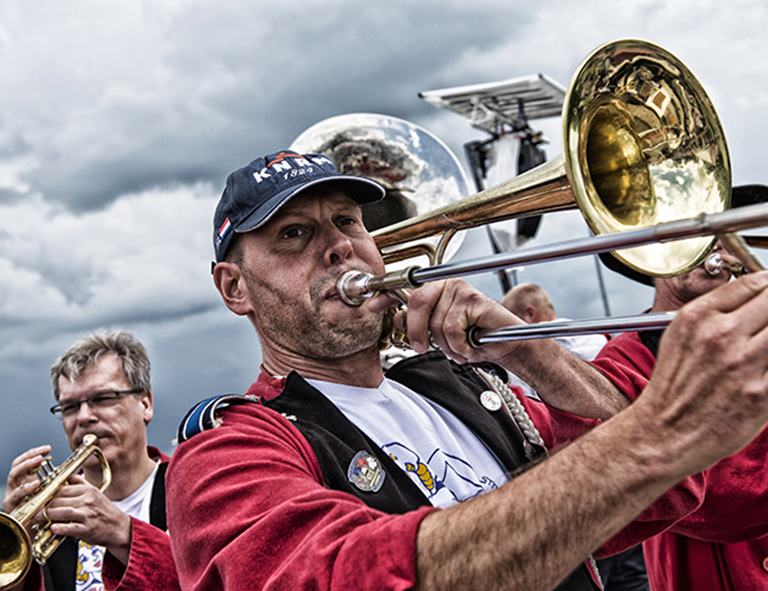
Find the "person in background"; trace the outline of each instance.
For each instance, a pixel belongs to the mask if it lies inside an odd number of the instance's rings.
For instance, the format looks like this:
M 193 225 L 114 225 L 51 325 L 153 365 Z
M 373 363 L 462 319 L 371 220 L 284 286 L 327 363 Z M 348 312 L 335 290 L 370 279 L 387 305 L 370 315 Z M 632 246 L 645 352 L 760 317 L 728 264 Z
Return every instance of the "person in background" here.
M 179 588 L 168 536 L 166 532 L 164 476 L 169 459 L 156 448 L 147 446 L 146 427 L 153 415 L 153 397 L 150 380 L 150 363 L 143 345 L 128 332 L 99 330 L 82 338 L 65 351 L 51 369 L 53 392 L 57 403 L 50 411 L 60 420 L 72 451 L 78 447 L 87 433 L 98 436 L 98 445 L 109 463 L 112 474 L 111 485 L 101 494 L 102 468 L 93 454 L 83 465 L 83 475 L 73 475 L 69 485 L 62 487 L 42 512 L 51 522 L 51 533 L 66 537 L 42 569 L 35 563 L 17 589 L 76 590 L 124 589 L 171 590 Z M 7 481 L 7 492 L 3 502 L 4 511 L 11 512 L 38 486 L 34 473 L 50 450 L 49 444 L 29 449 L 14 460 Z
M 528 324 L 532 324 L 568 319 L 558 317 L 550 297 L 544 289 L 537 285 L 529 283 L 524 283 L 513 287 L 505 294 L 500 303 Z M 608 340 L 607 336 L 599 334 L 592 335 L 579 335 L 555 337 L 555 341 L 575 355 L 588 361 L 593 359 L 602 348 Z
M 761 381 L 768 365 L 763 349 L 768 315 L 755 313 L 768 304 L 768 274 L 757 274 L 689 306 L 672 324 L 663 347 L 667 354 L 639 401 L 629 407 L 600 372 L 549 340 L 492 344 L 473 350 L 465 334 L 469 327 L 495 328 L 521 323 L 510 311 L 459 280 L 433 282 L 411 292 L 407 317 L 394 315 L 418 355 L 403 360 L 383 374 L 378 350 L 385 311 L 396 303 L 390 294 L 380 294 L 355 308 L 344 303 L 336 287 L 339 276 L 349 270 L 379 274 L 385 270 L 381 255 L 363 224 L 360 205 L 383 197 L 384 190 L 371 180 L 340 174 L 326 156 L 285 151 L 259 158 L 230 175 L 214 216 L 214 282 L 229 310 L 252 321 L 262 347 L 262 372 L 245 396 L 214 397 L 192 409 L 180 426 L 177 447 L 167 474 L 169 530 L 182 588 L 197 591 L 220 589 L 527 589 L 599 589 L 588 554 L 610 539 L 619 550 L 662 530 L 699 506 L 703 478 L 697 473 L 745 445 L 768 422 L 768 384 Z M 530 382 L 550 406 L 534 402 L 503 384 L 506 367 Z M 544 449 L 587 433 L 544 459 Z M 713 359 L 711 349 L 715 335 L 723 344 Z M 428 352 L 430 340 L 441 349 Z
M 764 503 L 768 490 L 764 459 L 768 450 L 768 430 L 764 430 L 749 445 L 737 453 L 722 460 L 706 471 L 707 486 L 704 502 L 700 508 L 663 533 L 645 542 L 644 548 L 649 577 L 653 591 L 724 591 L 768 588 L 768 509 Z M 638 399 L 663 355 L 662 339 L 664 331 L 627 332 L 611 340 L 595 361 L 631 400 Z M 708 272 L 703 264 L 688 272 L 677 276 L 653 279 L 624 268 L 614 260 L 610 268 L 635 280 L 655 285 L 654 302 L 649 312 L 666 312 L 675 311 L 730 282 L 734 276 L 727 267 L 715 274 Z M 734 186 L 732 198 L 733 208 L 768 201 L 768 187 L 760 185 Z M 737 260 L 718 242 L 714 250 L 725 263 L 737 264 Z
M 649 584 L 643 554 L 642 545 L 638 544 L 618 554 L 597 561 L 605 591 L 649 591 Z M 557 316 L 554 306 L 548 293 L 537 284 L 525 283 L 513 287 L 505 294 L 500 303 L 528 324 L 565 320 Z M 554 340 L 578 357 L 590 361 L 595 358 L 608 341 L 606 335 L 577 335 L 557 337 Z M 538 399 L 536 392 L 526 383 L 510 373 L 510 383 L 521 387 L 527 396 Z

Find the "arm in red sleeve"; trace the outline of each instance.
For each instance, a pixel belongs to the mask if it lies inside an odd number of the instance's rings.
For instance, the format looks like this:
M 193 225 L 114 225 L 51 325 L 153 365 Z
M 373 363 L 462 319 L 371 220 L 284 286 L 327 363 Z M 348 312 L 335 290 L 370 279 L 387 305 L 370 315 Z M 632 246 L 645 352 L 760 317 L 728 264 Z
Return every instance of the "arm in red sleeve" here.
M 741 542 L 765 536 L 768 532 L 768 505 L 764 502 L 768 489 L 768 474 L 764 468 L 766 453 L 768 449 L 768 430 L 764 430 L 761 434 L 741 451 L 722 460 L 705 472 L 706 489 L 703 504 L 694 512 L 672 526 L 670 531 L 700 540 L 718 543 L 730 543 Z M 637 333 L 626 333 L 608 343 L 593 363 L 631 400 L 636 399 L 645 387 L 653 371 L 656 359 L 650 351 L 640 340 Z
M 167 477 L 168 524 L 182 588 L 189 590 L 300 589 L 304 588 L 377 590 L 411 588 L 415 579 L 415 537 L 422 518 L 434 508 L 425 508 L 402 515 L 388 515 L 372 509 L 353 496 L 325 488 L 313 450 L 293 425 L 278 414 L 255 404 L 229 408 L 222 413 L 223 426 L 201 433 L 179 446 L 172 460 Z
M 541 435 L 549 450 L 553 450 L 560 446 L 575 440 L 603 422 L 599 419 L 584 418 L 553 407 L 543 402 L 532 399 L 524 395 L 520 389 L 513 388 L 518 398 L 522 403 Z
M 609 380 L 631 401 L 635 400 L 647 385 L 656 363 L 656 359 L 649 349 L 643 344 L 637 333 L 625 333 L 614 339 L 610 340 L 591 363 L 604 373 Z
M 105 586 L 108 591 L 175 591 L 180 589 L 168 534 L 160 529 L 135 518 L 131 518 L 131 546 L 128 566 L 124 566 L 109 553 L 105 553 L 102 574 Z
M 704 474 L 700 473 L 685 479 L 658 499 L 621 532 L 605 543 L 596 556 L 611 555 L 633 546 L 665 530 L 694 511 L 702 504 L 706 480 Z M 603 422 L 599 420 L 583 418 L 551 407 L 542 402 L 533 400 L 519 393 L 518 397 L 522 402 L 550 450 L 556 451 L 559 447 L 577 439 Z M 594 459 L 599 462 L 599 458 Z
M 675 525 L 670 531 L 703 541 L 728 544 L 752 540 L 766 536 L 768 532 L 768 504 L 764 501 L 768 495 L 768 472 L 765 468 L 765 459 L 768 452 L 768 429 L 764 429 L 759 436 L 739 452 L 722 460 L 706 471 L 706 495 L 703 504 L 698 510 Z

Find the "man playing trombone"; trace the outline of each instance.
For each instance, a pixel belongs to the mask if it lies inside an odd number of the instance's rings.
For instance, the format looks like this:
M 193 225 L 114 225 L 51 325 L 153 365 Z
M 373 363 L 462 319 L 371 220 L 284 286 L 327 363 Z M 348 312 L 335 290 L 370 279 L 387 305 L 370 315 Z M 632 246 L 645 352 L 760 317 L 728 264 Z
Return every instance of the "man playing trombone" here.
M 61 421 L 68 441 L 73 450 L 79 446 L 85 435 L 90 433 L 98 436 L 98 445 L 111 468 L 111 482 L 103 494 L 99 490 L 104 470 L 92 455 L 83 465 L 83 475 L 72 475 L 69 485 L 63 487 L 43 510 L 41 526 L 47 518 L 51 521 L 50 530 L 55 536 L 66 536 L 41 569 L 35 564 L 17 589 L 75 590 L 79 591 L 124 588 L 129 589 L 178 590 L 178 581 L 166 531 L 164 477 L 169 458 L 153 447 L 147 447 L 146 426 L 152 418 L 153 410 L 149 360 L 142 344 L 126 331 L 97 331 L 76 342 L 53 365 L 51 375 L 56 405 L 50 409 Z M 39 483 L 33 473 L 42 463 L 51 446 L 45 445 L 26 451 L 12 462 L 3 508 L 9 513 L 25 501 L 25 496 L 34 492 Z
M 470 327 L 496 328 L 522 322 L 507 310 L 459 280 L 430 283 L 411 293 L 407 317 L 395 316 L 419 355 L 404 360 L 382 375 L 378 346 L 385 310 L 396 302 L 384 293 L 353 309 L 340 300 L 335 281 L 348 269 L 381 274 L 384 262 L 362 223 L 359 205 L 380 198 L 384 192 L 368 179 L 340 175 L 327 157 L 280 152 L 255 161 L 230 175 L 215 215 L 215 284 L 229 309 L 252 320 L 263 349 L 262 373 L 244 396 L 213 400 L 193 410 L 180 429 L 180 443 L 168 471 L 169 531 L 183 589 L 555 589 L 598 589 L 588 555 L 612 537 L 617 550 L 658 532 L 696 508 L 703 498 L 700 471 L 747 444 L 768 420 L 768 330 L 768 273 L 749 276 L 683 308 L 661 344 L 665 354 L 641 399 L 623 411 L 626 401 L 600 372 L 549 341 L 495 343 L 473 350 L 465 334 Z M 505 367 L 532 384 L 548 406 L 524 399 L 498 381 Z M 544 445 L 551 447 L 590 432 L 544 458 Z M 432 341 L 441 351 L 427 351 Z

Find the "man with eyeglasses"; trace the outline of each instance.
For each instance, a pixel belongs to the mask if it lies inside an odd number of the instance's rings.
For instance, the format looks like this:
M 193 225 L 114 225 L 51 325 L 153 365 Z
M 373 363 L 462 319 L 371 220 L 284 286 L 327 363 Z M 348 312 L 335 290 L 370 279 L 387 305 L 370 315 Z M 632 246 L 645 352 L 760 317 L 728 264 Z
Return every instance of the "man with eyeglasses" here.
M 179 589 L 178 581 L 166 531 L 164 474 L 169 458 L 153 447 L 147 447 L 146 426 L 153 416 L 153 400 L 150 381 L 150 363 L 142 343 L 125 331 L 97 331 L 76 342 L 57 361 L 51 369 L 53 392 L 58 403 L 49 410 L 60 419 L 71 449 L 76 449 L 88 432 L 98 436 L 98 445 L 111 466 L 112 482 L 103 494 L 98 489 L 102 480 L 102 470 L 97 458 L 92 455 L 83 465 L 83 474 L 73 476 L 35 520 L 39 524 L 49 518 L 53 534 L 67 536 L 42 569 L 35 565 L 17 589 L 91 591 L 120 588 L 139 589 Z M 3 508 L 7 513 L 16 508 L 37 486 L 36 470 L 51 447 L 44 445 L 27 451 L 14 460 L 9 474 Z

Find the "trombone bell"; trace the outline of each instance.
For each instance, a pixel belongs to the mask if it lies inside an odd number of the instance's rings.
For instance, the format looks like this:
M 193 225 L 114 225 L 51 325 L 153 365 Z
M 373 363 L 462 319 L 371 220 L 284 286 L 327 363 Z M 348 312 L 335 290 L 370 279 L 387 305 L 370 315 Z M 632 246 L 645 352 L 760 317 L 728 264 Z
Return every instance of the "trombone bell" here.
M 583 62 L 570 84 L 563 109 L 566 170 L 579 206 L 592 230 L 598 235 L 650 226 L 669 221 L 724 211 L 730 206 L 731 186 L 730 161 L 724 132 L 714 108 L 700 83 L 683 63 L 664 49 L 645 41 L 626 39 L 608 43 L 596 49 Z M 702 263 L 716 241 L 716 236 L 665 244 L 656 244 L 619 251 L 613 254 L 634 270 L 653 276 L 673 276 L 690 270 Z
M 697 79 L 682 62 L 660 47 L 644 41 L 629 39 L 608 43 L 593 51 L 583 62 L 571 82 L 563 108 L 563 155 L 504 183 L 415 218 L 372 232 L 378 245 L 382 250 L 429 236 L 505 220 L 578 207 L 596 235 L 635 230 L 667 222 L 721 212 L 729 207 L 731 190 L 730 161 L 724 134 L 713 106 Z M 717 238 L 703 237 L 667 244 L 654 244 L 617 251 L 614 255 L 636 271 L 655 276 L 672 276 L 691 270 L 702 262 Z

